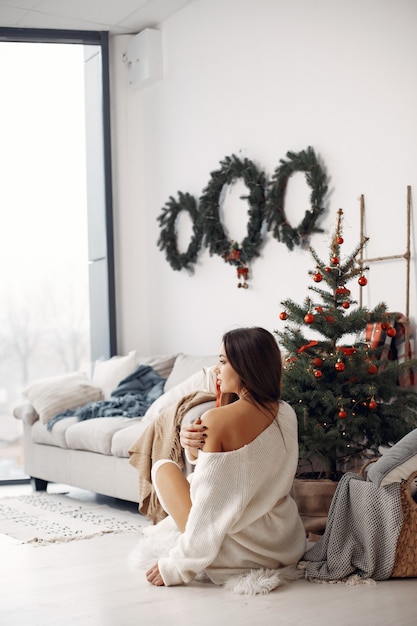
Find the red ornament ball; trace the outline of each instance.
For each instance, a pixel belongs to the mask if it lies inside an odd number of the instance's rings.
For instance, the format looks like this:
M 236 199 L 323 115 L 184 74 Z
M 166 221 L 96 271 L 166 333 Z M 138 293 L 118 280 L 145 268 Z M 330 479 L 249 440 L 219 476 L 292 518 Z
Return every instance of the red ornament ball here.
M 376 404 L 375 400 L 371 400 L 368 404 L 368 408 L 372 410 L 375 410 L 377 407 L 377 402 Z
M 313 323 L 315 319 L 313 314 L 309 313 L 305 315 L 304 320 L 306 324 L 311 324 Z
M 392 337 L 396 336 L 396 332 L 395 328 L 391 327 L 389 327 L 386 332 L 388 336 Z
M 326 321 L 331 324 L 335 322 L 335 317 L 330 315 L 325 317 Z
M 341 409 L 338 414 L 338 417 L 341 419 L 345 419 L 347 416 L 347 414 L 345 410 L 343 409 Z
M 330 267 L 325 267 L 324 271 L 327 273 L 330 273 L 332 271 Z
M 313 278 L 314 282 L 321 282 L 323 278 L 322 274 L 318 272 L 317 273 L 313 275 Z
M 323 374 L 321 370 L 316 369 L 315 371 L 314 369 L 314 375 L 317 379 L 318 378 L 322 377 Z
M 365 276 L 361 276 L 358 280 L 358 284 L 361 286 L 366 286 L 368 281 L 367 282 L 367 278 Z
M 331 263 L 334 265 L 338 265 L 339 263 L 339 258 L 336 256 L 335 256 L 331 258 Z
M 285 312 L 287 311 L 282 311 L 279 315 L 280 319 L 282 320 L 286 320 L 288 316 L 289 315 Z
M 344 241 L 343 237 L 339 236 L 337 239 L 337 244 L 339 244 L 340 245 L 344 243 Z
M 342 303 L 342 307 L 345 309 L 346 309 L 350 308 L 350 304 L 349 301 L 345 301 Z
M 378 369 L 376 365 L 374 364 L 370 364 L 368 367 L 368 373 L 372 375 L 376 374 Z
M 319 357 L 315 357 L 313 360 L 313 363 L 316 368 L 320 368 L 323 364 L 323 360 L 320 358 Z
M 346 356 L 350 356 L 353 355 L 356 351 L 356 350 L 353 346 L 351 347 L 346 346 L 342 346 L 338 349 Z
M 337 361 L 335 365 L 335 369 L 339 372 L 343 372 L 345 369 L 345 363 L 344 365 L 343 361 Z

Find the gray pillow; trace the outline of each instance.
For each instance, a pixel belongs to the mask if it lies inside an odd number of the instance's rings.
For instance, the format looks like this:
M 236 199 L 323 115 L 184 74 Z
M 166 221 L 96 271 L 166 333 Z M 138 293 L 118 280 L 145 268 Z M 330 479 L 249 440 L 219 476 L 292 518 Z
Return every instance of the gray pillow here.
M 402 479 L 408 479 L 411 474 L 417 471 L 417 429 L 414 429 L 393 446 L 384 452 L 377 462 L 369 464 L 367 471 L 367 480 L 373 482 L 378 488 L 394 482 L 401 482 Z

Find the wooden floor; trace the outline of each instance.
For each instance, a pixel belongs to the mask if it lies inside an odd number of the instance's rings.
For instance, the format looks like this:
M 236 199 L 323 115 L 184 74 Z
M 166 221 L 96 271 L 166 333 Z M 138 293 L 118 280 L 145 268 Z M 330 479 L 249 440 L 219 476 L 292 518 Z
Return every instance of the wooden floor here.
M 0 625 L 5 626 L 217 626 L 229 625 L 332 626 L 351 626 L 356 624 L 366 626 L 417 626 L 417 580 L 393 580 L 381 582 L 374 586 L 364 585 L 351 587 L 341 584 L 318 584 L 302 580 L 291 583 L 264 596 L 247 597 L 238 595 L 210 584 L 196 583 L 181 587 L 157 588 L 148 584 L 143 571 L 131 570 L 128 558 L 136 543 L 135 535 L 114 534 L 93 539 L 48 546 L 23 545 L 8 537 L 0 536 Z M 30 492 L 29 486 L 14 488 L 0 487 L 0 497 Z M 70 494 L 82 499 L 95 498 L 91 493 L 77 491 Z M 137 515 L 135 506 L 111 501 L 113 506 L 132 507 L 132 515 Z

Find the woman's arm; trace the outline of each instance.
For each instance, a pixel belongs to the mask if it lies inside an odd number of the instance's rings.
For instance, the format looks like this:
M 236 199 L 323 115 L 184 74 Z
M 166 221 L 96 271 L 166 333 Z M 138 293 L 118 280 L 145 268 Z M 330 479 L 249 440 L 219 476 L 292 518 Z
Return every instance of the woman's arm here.
M 186 425 L 182 424 L 180 432 L 180 442 L 191 461 L 197 459 L 199 449 L 203 449 L 205 441 L 207 427 L 202 424 L 201 418 L 199 418 L 192 424 Z

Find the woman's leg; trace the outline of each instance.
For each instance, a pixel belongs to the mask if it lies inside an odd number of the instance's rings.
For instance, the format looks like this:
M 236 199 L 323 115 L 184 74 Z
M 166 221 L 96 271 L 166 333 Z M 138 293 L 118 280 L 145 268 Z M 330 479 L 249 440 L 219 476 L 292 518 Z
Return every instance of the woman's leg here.
M 152 468 L 152 479 L 159 501 L 167 513 L 172 516 L 180 531 L 184 532 L 189 513 L 191 508 L 190 489 L 190 485 L 182 471 L 175 462 L 168 460 L 160 460 L 155 463 Z

